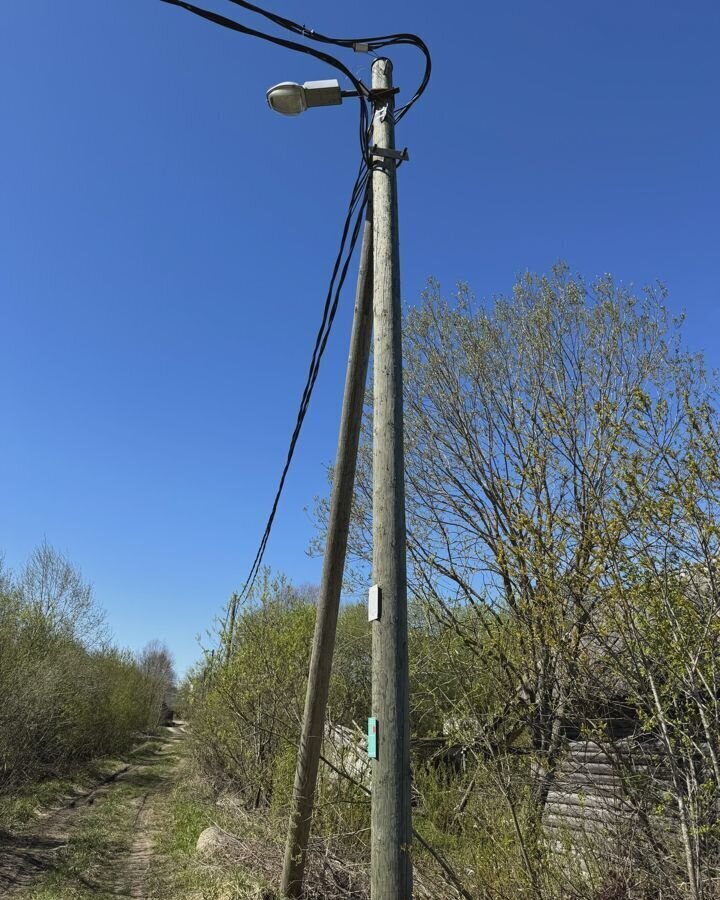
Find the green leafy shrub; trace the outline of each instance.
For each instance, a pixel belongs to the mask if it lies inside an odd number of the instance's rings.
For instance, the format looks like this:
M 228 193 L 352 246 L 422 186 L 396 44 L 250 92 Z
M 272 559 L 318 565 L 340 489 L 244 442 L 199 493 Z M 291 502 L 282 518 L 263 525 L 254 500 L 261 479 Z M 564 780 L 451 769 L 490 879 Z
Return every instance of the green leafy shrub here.
M 165 671 L 163 683 L 133 655 L 110 646 L 105 635 L 102 615 L 95 604 L 89 587 L 83 581 L 77 569 L 46 544 L 37 549 L 19 578 L 0 568 L 0 697 L 0 790 L 53 775 L 62 775 L 88 759 L 127 750 L 140 733 L 158 723 L 160 698 L 172 674 Z

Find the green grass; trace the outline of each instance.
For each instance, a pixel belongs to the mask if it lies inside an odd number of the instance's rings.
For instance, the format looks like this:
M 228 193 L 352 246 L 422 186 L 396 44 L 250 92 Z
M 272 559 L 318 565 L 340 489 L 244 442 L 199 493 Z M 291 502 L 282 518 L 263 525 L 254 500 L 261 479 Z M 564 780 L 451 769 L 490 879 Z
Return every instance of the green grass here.
M 145 794 L 151 794 L 155 821 L 164 825 L 156 835 L 155 855 L 149 869 L 145 900 L 259 900 L 270 895 L 269 886 L 238 865 L 199 859 L 195 851 L 198 836 L 213 822 L 231 830 L 241 827 L 226 810 L 218 808 L 209 788 L 193 778 L 178 753 L 185 752 L 180 746 L 175 753 L 159 756 L 154 755 L 157 745 L 150 742 L 134 752 L 136 761 L 148 762 L 148 766 L 118 781 L 92 805 L 81 809 L 67 844 L 56 853 L 54 868 L 17 896 L 19 900 L 113 900 L 127 893 L 126 865 L 133 843 L 139 802 Z M 37 808 L 58 799 L 78 786 L 78 778 L 50 781 L 13 799 L 12 818 L 15 823 L 27 822 Z M 82 778 L 96 781 L 121 767 L 120 761 L 103 761 L 102 766 L 88 767 Z
M 131 761 L 143 766 L 104 788 L 94 803 L 79 809 L 66 845 L 57 852 L 52 869 L 48 871 L 31 886 L 17 896 L 23 900 L 111 900 L 126 888 L 127 875 L 126 866 L 135 836 L 135 827 L 139 806 L 146 794 L 160 794 L 178 760 L 176 754 L 157 755 L 158 742 L 150 741 L 136 748 L 130 756 Z M 29 793 L 23 815 L 36 805 L 41 796 L 61 796 L 69 784 L 77 786 L 77 779 L 43 785 L 43 790 Z M 120 761 L 103 760 L 100 764 L 85 770 L 84 779 L 94 784 L 123 767 Z M 16 807 L 15 820 L 21 818 Z
M 11 833 L 30 822 L 37 812 L 57 805 L 67 798 L 86 792 L 130 762 L 141 757 L 149 757 L 156 753 L 160 745 L 160 739 L 150 738 L 137 745 L 122 758 L 113 756 L 85 763 L 69 773 L 52 777 L 36 783 L 25 785 L 10 793 L 0 793 L 0 833 Z
M 85 765 L 70 775 L 48 779 L 42 782 L 25 786 L 11 794 L 0 795 L 0 831 L 13 832 L 29 822 L 38 811 L 56 805 L 66 798 L 89 790 L 96 784 L 122 767 L 123 763 L 120 759 L 108 758 Z
M 144 792 L 136 786 L 120 784 L 97 804 L 81 812 L 82 816 L 65 848 L 58 854 L 55 868 L 47 873 L 36 885 L 18 895 L 24 900 L 107 900 L 116 897 L 123 873 L 118 868 L 118 860 L 125 859 L 132 843 L 136 806 L 131 802 Z
M 228 814 L 218 808 L 208 787 L 191 776 L 181 782 L 162 799 L 161 815 L 168 826 L 160 836 L 158 847 L 158 866 L 154 867 L 147 900 L 257 900 L 269 896 L 269 886 L 241 866 L 228 862 L 198 859 L 195 850 L 197 840 L 201 832 L 213 823 L 232 831 L 234 824 Z

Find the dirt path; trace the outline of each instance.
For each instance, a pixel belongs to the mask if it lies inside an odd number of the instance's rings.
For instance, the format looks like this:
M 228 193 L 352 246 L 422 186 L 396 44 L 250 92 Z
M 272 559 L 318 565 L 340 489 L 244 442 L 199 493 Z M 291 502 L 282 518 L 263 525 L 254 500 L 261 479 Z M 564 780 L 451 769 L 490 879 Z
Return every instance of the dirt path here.
M 138 802 L 138 810 L 135 818 L 133 842 L 125 869 L 124 880 L 129 889 L 129 897 L 134 898 L 144 898 L 148 872 L 152 861 L 154 846 L 153 834 L 152 805 L 148 801 L 150 797 L 149 793 L 143 795 Z
M 44 896 L 62 899 L 70 885 L 91 897 L 128 897 L 144 900 L 146 876 L 152 861 L 156 823 L 154 813 L 155 801 L 174 784 L 177 776 L 179 742 L 183 737 L 183 728 L 178 726 L 166 729 L 152 752 L 134 758 L 87 792 L 68 798 L 60 807 L 45 811 L 30 826 L 7 838 L 0 837 L 0 897 L 30 897 L 40 883 L 45 887 Z
M 178 776 L 179 764 L 176 757 L 176 743 L 183 738 L 183 728 L 170 729 L 173 737 L 160 752 L 160 756 L 172 756 L 176 758 L 175 764 L 171 767 L 167 775 L 155 789 L 146 791 L 136 802 L 137 809 L 134 820 L 132 845 L 120 877 L 120 890 L 125 885 L 128 890 L 127 896 L 136 900 L 145 900 L 147 877 L 152 864 L 155 851 L 156 835 L 160 825 L 157 813 L 156 804 L 161 795 L 174 784 Z

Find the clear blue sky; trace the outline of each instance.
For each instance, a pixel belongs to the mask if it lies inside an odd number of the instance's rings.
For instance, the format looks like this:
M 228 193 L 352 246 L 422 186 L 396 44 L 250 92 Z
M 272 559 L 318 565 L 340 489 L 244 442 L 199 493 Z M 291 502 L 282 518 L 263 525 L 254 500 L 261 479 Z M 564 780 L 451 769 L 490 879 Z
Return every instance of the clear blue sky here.
M 263 94 L 272 82 L 333 77 L 320 63 L 222 30 L 154 0 L 24 0 L 2 5 L 0 33 L 0 548 L 16 568 L 43 537 L 73 558 L 93 583 L 119 643 L 136 648 L 155 636 L 167 640 L 183 669 L 198 654 L 195 641 L 248 571 L 275 487 L 294 417 L 357 158 L 356 106 L 313 111 L 295 120 L 271 114 Z M 625 282 L 666 281 L 673 310 L 688 312 L 687 341 L 720 367 L 718 272 L 720 181 L 720 8 L 715 2 L 522 0 L 490 3 L 406 1 L 366 5 L 314 0 L 275 0 L 275 10 L 333 35 L 417 31 L 433 51 L 435 73 L 426 98 L 403 123 L 398 138 L 412 153 L 399 173 L 404 301 L 414 304 L 429 274 L 451 288 L 466 279 L 481 297 L 507 290 L 522 269 L 546 270 L 559 256 L 588 277 L 608 270 Z M 299 581 L 318 581 L 320 563 L 304 555 L 313 529 L 305 509 L 325 487 L 324 464 L 333 458 L 353 293 L 345 296 L 266 559 Z M 403 51 L 395 56 L 397 83 L 407 90 L 420 74 L 415 56 Z M 367 78 L 367 57 L 348 54 L 351 65 Z M 241 12 L 217 0 L 213 9 Z

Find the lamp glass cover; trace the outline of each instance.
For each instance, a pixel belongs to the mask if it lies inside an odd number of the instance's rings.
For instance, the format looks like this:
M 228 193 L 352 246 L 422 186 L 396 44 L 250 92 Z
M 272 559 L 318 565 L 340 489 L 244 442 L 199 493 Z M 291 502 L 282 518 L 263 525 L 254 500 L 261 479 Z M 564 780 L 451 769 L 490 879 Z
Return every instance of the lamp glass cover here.
M 267 99 L 268 103 L 273 110 L 284 115 L 298 115 L 307 109 L 307 105 L 304 87 L 298 84 L 290 82 L 284 82 L 270 88 L 267 93 Z

